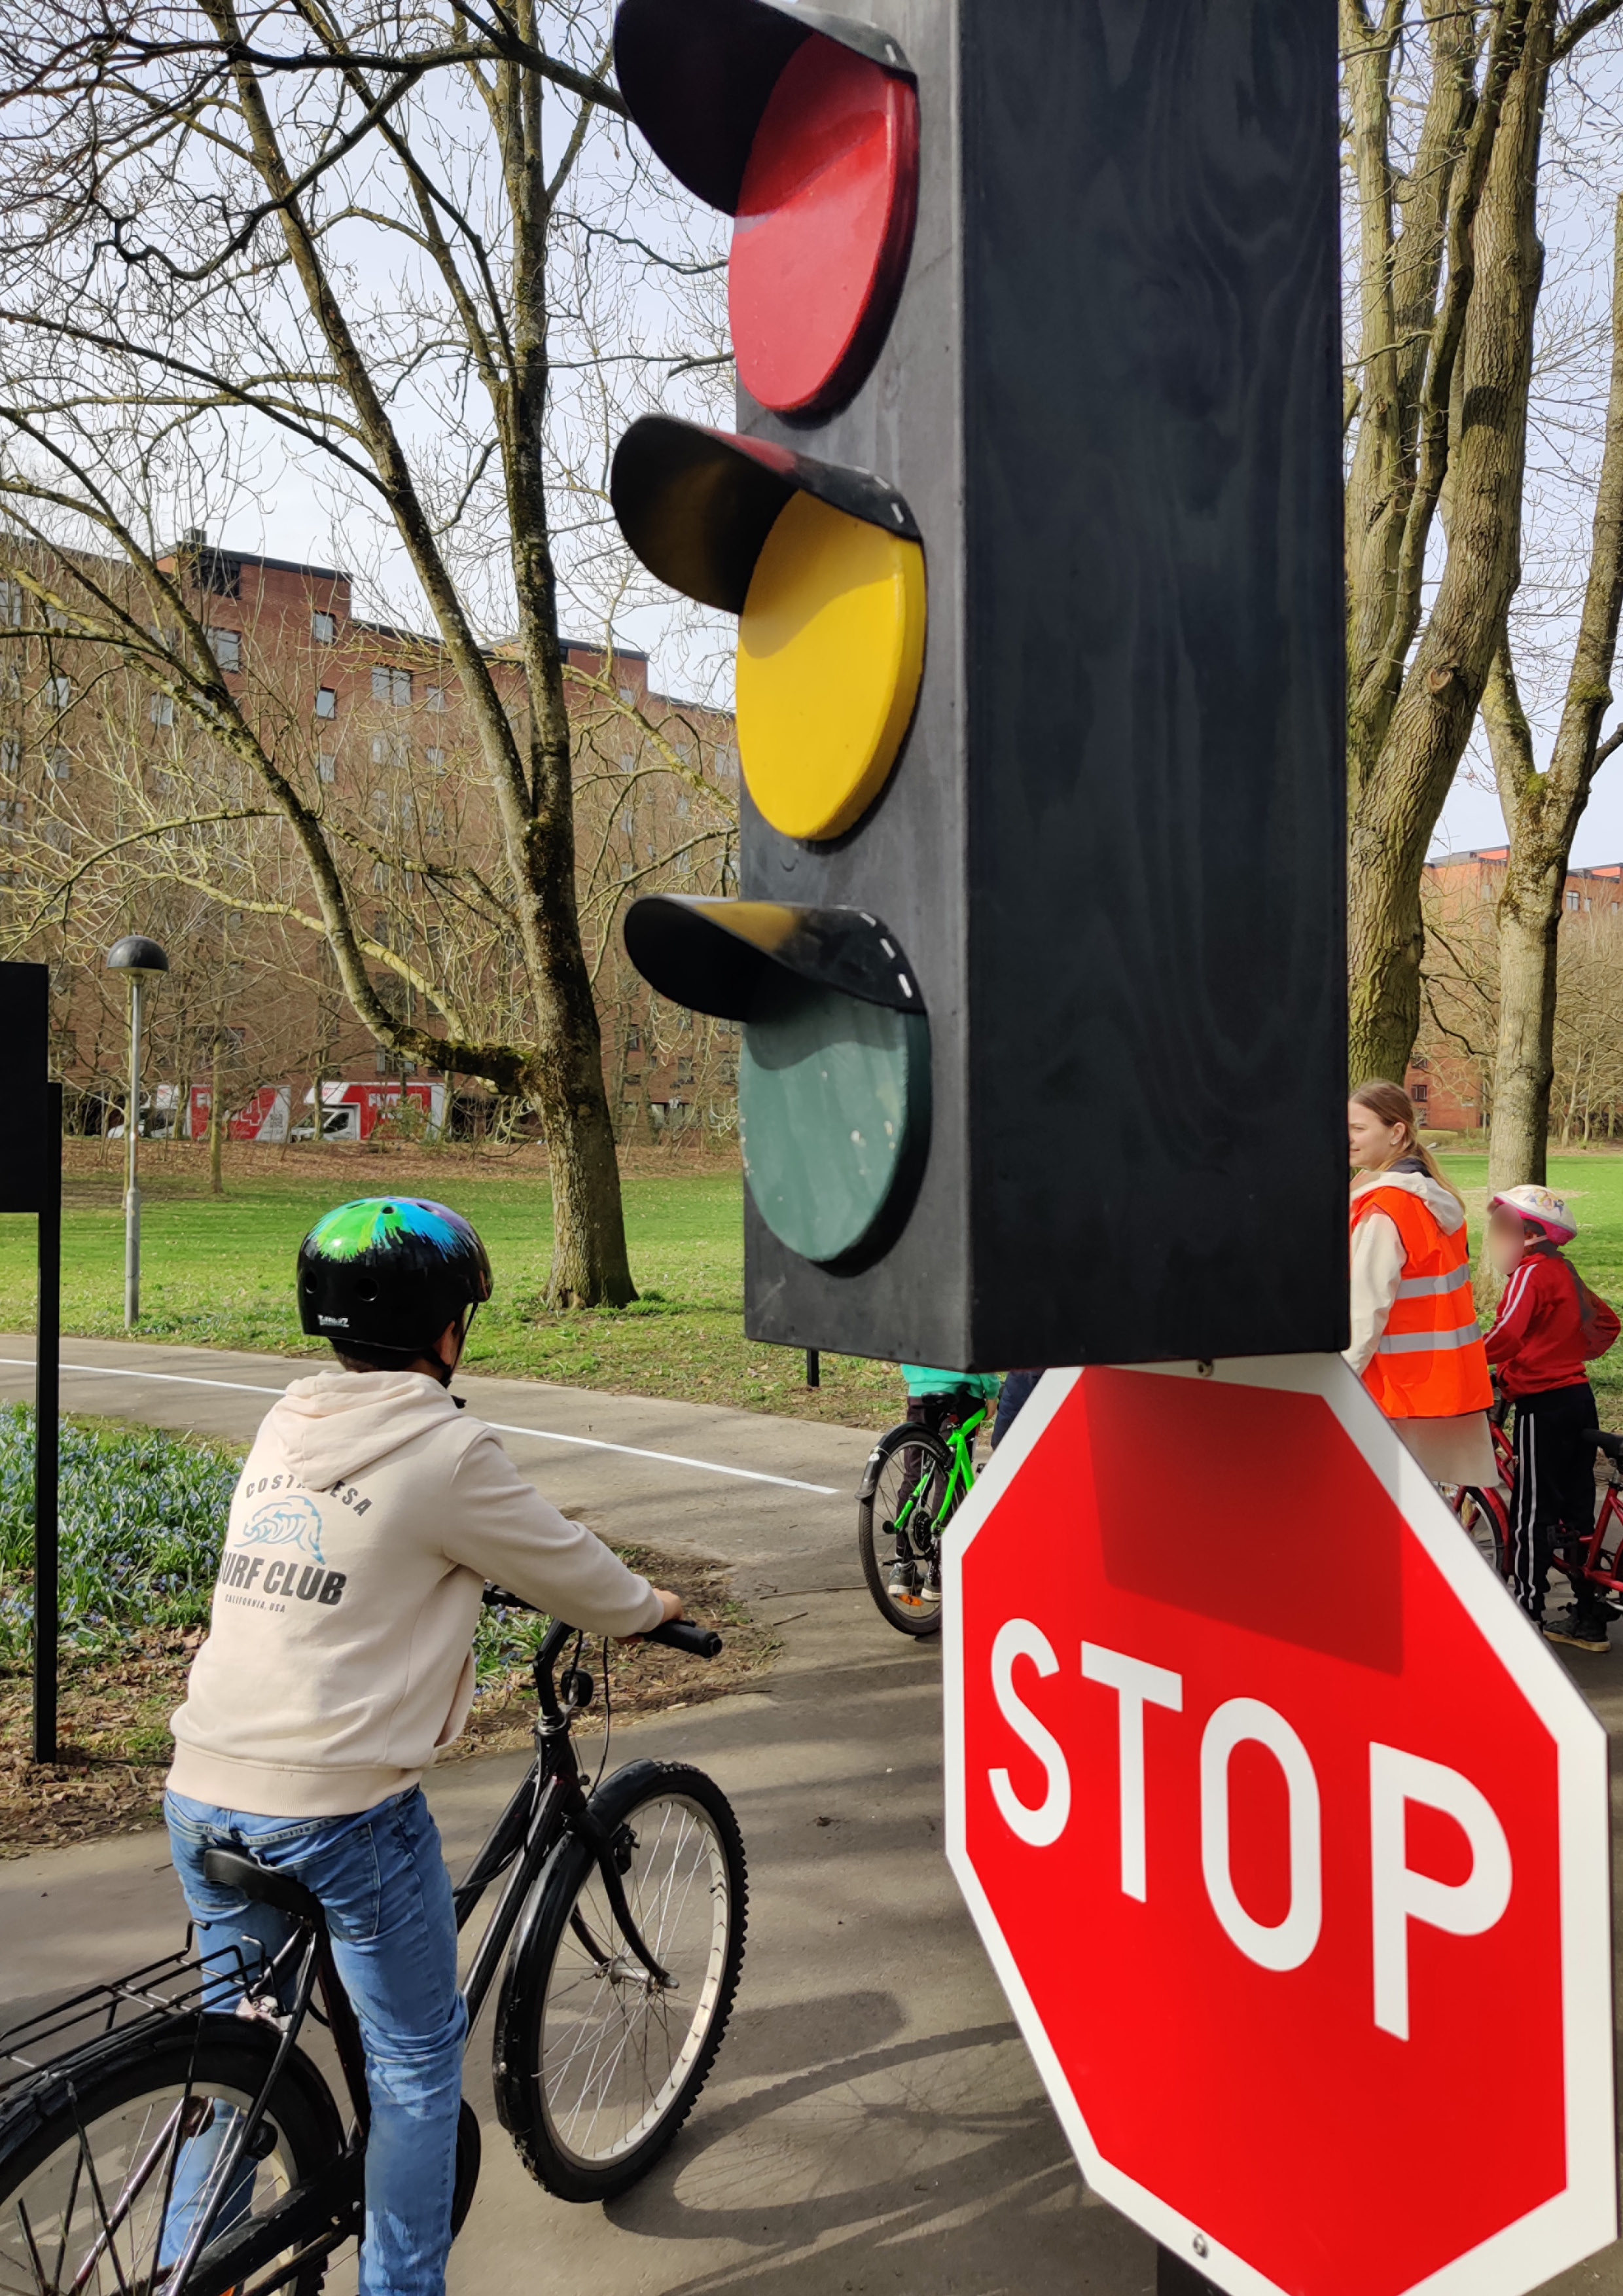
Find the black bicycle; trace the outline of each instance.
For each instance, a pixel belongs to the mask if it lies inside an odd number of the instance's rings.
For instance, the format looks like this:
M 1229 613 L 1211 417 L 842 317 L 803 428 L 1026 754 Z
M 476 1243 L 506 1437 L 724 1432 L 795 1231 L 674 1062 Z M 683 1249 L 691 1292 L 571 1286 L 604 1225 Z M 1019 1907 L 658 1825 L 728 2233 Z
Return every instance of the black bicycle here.
M 288 1942 L 270 1962 L 182 1952 L 30 2019 L 0 2038 L 0 2296 L 266 2296 L 282 2286 L 316 2296 L 336 2250 L 360 2234 L 368 2108 L 359 2028 L 337 1973 L 319 1901 L 295 1879 L 235 1852 L 209 1852 L 209 1878 L 277 1906 L 291 1919 Z M 459 1929 L 495 1882 L 504 1882 L 465 1980 L 471 2034 L 499 1972 L 493 2054 L 499 2119 L 537 2181 L 566 2201 L 606 2201 L 640 2178 L 670 2144 L 693 2106 L 725 2033 L 739 1980 L 746 1922 L 746 1863 L 734 1813 L 715 1782 L 690 1765 L 636 1759 L 588 1791 L 570 1732 L 596 1693 L 576 1630 L 554 1621 L 537 1650 L 535 1760 L 455 1893 Z M 459 2133 L 454 2227 L 464 2222 L 479 2177 L 479 2124 L 464 2103 Z M 348 2109 L 299 2039 L 307 2016 L 328 2028 Z M 677 1621 L 646 1638 L 708 1659 L 721 1650 L 718 1635 Z

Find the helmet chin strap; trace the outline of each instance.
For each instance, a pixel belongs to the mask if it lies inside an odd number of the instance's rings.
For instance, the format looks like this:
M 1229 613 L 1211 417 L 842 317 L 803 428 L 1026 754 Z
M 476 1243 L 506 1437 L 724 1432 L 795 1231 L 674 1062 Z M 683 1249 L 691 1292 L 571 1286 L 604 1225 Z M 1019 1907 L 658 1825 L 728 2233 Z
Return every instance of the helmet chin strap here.
M 448 1388 L 461 1360 L 479 1302 L 474 1302 L 470 1305 L 461 1324 L 456 1364 L 447 1364 L 442 1357 L 438 1358 L 439 1368 L 437 1375 L 442 1387 Z

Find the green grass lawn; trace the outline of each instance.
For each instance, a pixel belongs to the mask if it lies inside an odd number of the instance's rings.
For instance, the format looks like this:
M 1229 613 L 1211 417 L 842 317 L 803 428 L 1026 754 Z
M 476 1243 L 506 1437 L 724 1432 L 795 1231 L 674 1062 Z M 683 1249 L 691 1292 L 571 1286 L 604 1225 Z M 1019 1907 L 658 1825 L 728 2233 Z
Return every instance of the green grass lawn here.
M 489 1248 L 496 1275 L 496 1296 L 476 1318 L 467 1359 L 471 1367 L 632 1393 L 681 1398 L 882 1428 L 901 1415 L 902 1384 L 892 1366 L 825 1356 L 821 1390 L 807 1393 L 800 1353 L 746 1341 L 742 1316 L 742 1178 L 736 1166 L 644 1151 L 629 1157 L 624 1185 L 632 1268 L 642 1298 L 624 1311 L 548 1312 L 541 1305 L 551 1250 L 551 1207 L 544 1160 L 532 1149 L 502 1159 L 458 1151 L 377 1153 L 346 1149 L 231 1150 L 223 1198 L 208 1194 L 206 1158 L 200 1149 L 159 1142 L 143 1147 L 143 1336 L 161 1341 L 328 1356 L 326 1347 L 300 1334 L 293 1308 L 292 1274 L 298 1242 L 320 1212 L 348 1197 L 399 1189 L 442 1198 L 473 1219 Z M 70 1333 L 122 1336 L 123 1214 L 116 1144 L 70 1142 L 64 1198 L 63 1329 Z M 0 1329 L 30 1330 L 34 1315 L 33 1223 L 0 1219 Z
M 475 1323 L 468 1359 L 473 1367 L 630 1393 L 683 1398 L 881 1428 L 901 1415 L 902 1385 L 894 1367 L 857 1358 L 824 1357 L 821 1390 L 806 1391 L 800 1353 L 746 1341 L 742 1319 L 742 1180 L 735 1165 L 645 1151 L 630 1154 L 623 1183 L 633 1270 L 642 1298 L 626 1310 L 549 1314 L 541 1304 L 550 1252 L 550 1198 L 543 1158 L 530 1148 L 504 1159 L 460 1152 L 233 1148 L 225 1197 L 210 1198 L 201 1150 L 159 1142 L 143 1148 L 143 1336 L 165 1341 L 326 1356 L 325 1347 L 302 1337 L 293 1314 L 291 1276 L 298 1241 L 319 1212 L 345 1198 L 397 1188 L 444 1198 L 474 1219 L 493 1254 L 497 1293 Z M 63 1323 L 68 1332 L 121 1336 L 123 1226 L 117 1144 L 70 1143 L 64 1213 Z M 1591 1284 L 1623 1310 L 1623 1156 L 1601 1153 L 1554 1157 L 1550 1185 L 1569 1196 L 1581 1226 L 1572 1257 Z M 0 1329 L 29 1330 L 34 1311 L 33 1223 L 0 1219 Z M 1487 1158 L 1461 1153 L 1444 1160 L 1471 1207 L 1473 1249 L 1481 1238 Z M 1623 1345 L 1594 1375 L 1610 1423 L 1623 1429 Z
M 1578 1224 L 1579 1234 L 1567 1254 L 1591 1287 L 1623 1313 L 1623 1156 L 1599 1152 L 1553 1156 L 1549 1161 L 1548 1185 L 1566 1198 Z M 1486 1212 L 1487 1155 L 1448 1154 L 1439 1160 L 1467 1200 L 1473 1253 L 1480 1253 Z M 1623 1430 L 1623 1342 L 1591 1368 L 1591 1379 L 1600 1402 L 1604 1425 Z M 1485 1327 L 1490 1303 L 1479 1290 L 1479 1302 Z

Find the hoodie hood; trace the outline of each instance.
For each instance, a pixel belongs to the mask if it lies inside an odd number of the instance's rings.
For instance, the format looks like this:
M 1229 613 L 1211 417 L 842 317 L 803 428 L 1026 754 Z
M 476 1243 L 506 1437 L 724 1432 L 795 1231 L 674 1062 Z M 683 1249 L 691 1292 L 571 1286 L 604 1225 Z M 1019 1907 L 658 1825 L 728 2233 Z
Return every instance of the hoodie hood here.
M 406 1443 L 458 1416 L 457 1406 L 445 1389 L 429 1374 L 415 1373 L 357 1373 L 332 1369 L 293 1382 L 268 1414 L 263 1428 L 282 1448 L 290 1464 L 312 1489 L 320 1490 L 355 1478 Z
M 1381 1172 L 1361 1174 L 1351 1185 L 1351 1200 L 1356 1202 L 1361 1196 L 1377 1188 L 1398 1189 L 1419 1198 L 1431 1214 L 1444 1234 L 1454 1234 L 1465 1226 L 1466 1210 L 1448 1189 L 1422 1170 L 1388 1169 Z

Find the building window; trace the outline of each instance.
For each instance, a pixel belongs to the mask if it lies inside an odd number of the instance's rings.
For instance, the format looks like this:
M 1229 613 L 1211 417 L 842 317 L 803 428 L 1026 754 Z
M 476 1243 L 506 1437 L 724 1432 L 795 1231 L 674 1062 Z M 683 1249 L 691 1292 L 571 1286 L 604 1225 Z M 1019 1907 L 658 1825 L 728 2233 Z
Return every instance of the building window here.
M 0 828 L 20 829 L 24 826 L 26 816 L 25 801 L 20 799 L 9 800 L 0 800 Z
M 371 745 L 371 757 L 373 763 L 396 767 L 409 767 L 411 752 L 409 741 L 406 737 L 392 735 L 373 736 Z
M 1413 1102 L 1421 1105 L 1425 1105 L 1429 1098 L 1429 1085 L 1424 1081 L 1415 1083 L 1411 1088 L 1410 1097 Z
M 1579 906 L 1579 895 L 1575 891 L 1568 891 L 1565 896 L 1565 907 L 1570 912 L 1578 912 Z
M 375 1072 L 381 1077 L 389 1074 L 389 1054 L 384 1047 L 377 1047 L 374 1055 Z
M 390 880 L 390 872 L 388 865 L 379 862 L 374 864 L 372 881 L 374 890 L 382 891 L 388 889 Z M 386 922 L 380 918 L 378 922 L 381 926 Z M 378 936 L 381 939 L 384 934 L 381 931 Z
M 372 699 L 386 701 L 398 708 L 409 706 L 413 697 L 413 678 L 410 671 L 379 665 L 373 668 L 371 675 Z
M 424 816 L 424 834 L 426 838 L 436 840 L 443 837 L 445 826 L 445 816 L 443 809 L 438 807 L 432 807 L 426 809 Z
M 429 685 L 425 690 L 425 706 L 430 711 L 441 712 L 447 708 L 445 689 L 439 685 Z
M 42 826 L 41 833 L 45 843 L 54 849 L 65 853 L 71 849 L 72 832 L 69 824 L 54 819 L 48 819 Z
M 692 1057 L 678 1057 L 676 1063 L 676 1082 L 690 1084 L 693 1081 L 693 1065 Z
M 210 629 L 209 634 L 209 644 L 217 666 L 223 672 L 239 673 L 242 668 L 242 636 L 238 630 Z
M 424 750 L 425 764 L 430 772 L 437 775 L 442 775 L 446 769 L 445 753 L 441 748 L 430 746 Z
M 1593 906 L 1592 898 L 1585 898 L 1582 904 L 1583 912 L 1586 914 L 1591 913 Z
M 625 703 L 631 703 L 635 698 L 634 687 L 624 685 L 619 685 L 617 689 L 619 701 Z
M 71 682 L 67 676 L 59 674 L 52 676 L 45 681 L 43 690 L 43 697 L 47 706 L 60 712 L 68 709 L 72 701 Z
M 317 755 L 316 765 L 318 778 L 324 783 L 334 783 L 336 777 L 337 758 L 335 753 L 323 752 Z
M 57 783 L 65 783 L 70 779 L 71 772 L 70 752 L 58 747 L 48 752 L 45 760 L 45 772 L 48 778 Z
M 316 691 L 315 714 L 317 719 L 331 720 L 336 718 L 336 694 L 335 690 L 323 686 Z
M 0 737 L 0 775 L 14 777 L 20 772 L 22 761 L 22 744 L 20 739 L 15 736 Z
M 627 1027 L 626 1034 L 626 1048 L 628 1053 L 640 1052 L 642 1048 L 641 1029 L 635 1026 Z
M 20 627 L 23 621 L 24 590 L 20 583 L 10 580 L 0 581 L 0 623 L 11 627 Z
M 336 640 L 336 617 L 331 612 L 313 611 L 311 618 L 311 629 L 314 641 L 320 644 L 332 644 Z
M 149 716 L 152 725 L 162 727 L 171 727 L 174 723 L 174 701 L 170 695 L 164 693 L 153 693 L 149 701 Z

